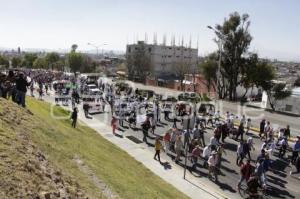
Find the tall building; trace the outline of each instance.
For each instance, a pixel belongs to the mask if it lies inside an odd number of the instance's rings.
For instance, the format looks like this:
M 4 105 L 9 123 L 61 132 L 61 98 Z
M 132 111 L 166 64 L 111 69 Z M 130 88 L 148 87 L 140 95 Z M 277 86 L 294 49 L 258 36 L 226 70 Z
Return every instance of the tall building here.
M 126 55 L 129 56 L 135 55 L 133 54 L 140 49 L 144 49 L 146 55 L 150 58 L 153 75 L 157 77 L 160 77 L 164 75 L 176 75 L 176 71 L 177 71 L 180 64 L 184 64 L 187 68 L 186 73 L 192 73 L 196 68 L 198 56 L 198 49 L 188 47 L 184 47 L 183 45 L 179 46 L 175 46 L 175 44 L 170 46 L 163 44 L 148 44 L 143 41 L 138 41 L 137 44 L 131 44 L 127 45 L 126 51 Z

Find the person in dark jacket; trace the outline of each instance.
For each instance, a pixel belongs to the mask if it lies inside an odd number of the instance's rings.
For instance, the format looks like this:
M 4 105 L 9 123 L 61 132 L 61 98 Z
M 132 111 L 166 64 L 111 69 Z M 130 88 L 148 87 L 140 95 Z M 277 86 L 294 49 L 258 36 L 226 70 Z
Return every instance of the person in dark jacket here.
M 19 74 L 19 78 L 16 81 L 16 87 L 18 99 L 17 102 L 20 106 L 21 104 L 23 108 L 24 107 L 26 106 L 25 104 L 25 100 L 27 89 L 27 87 L 31 84 L 25 79 L 24 74 L 20 73 L 22 74 Z
M 262 118 L 262 121 L 260 123 L 260 128 L 259 137 L 261 137 L 261 136 L 264 132 L 264 128 L 266 123 L 264 118 L 263 120 Z
M 89 104 L 85 103 L 84 102 L 83 107 L 84 113 L 86 118 L 89 118 L 88 113 L 89 115 L 89 107 L 90 109 Z
M 71 116 L 72 122 L 72 127 L 75 128 L 76 128 L 77 119 L 78 115 L 78 111 L 77 108 L 74 108 Z
M 147 139 L 148 135 L 148 131 L 150 128 L 151 127 L 150 122 L 148 117 L 147 117 L 145 122 L 144 120 L 144 123 L 140 126 L 142 126 L 143 138 L 143 142 L 147 143 L 148 145 Z

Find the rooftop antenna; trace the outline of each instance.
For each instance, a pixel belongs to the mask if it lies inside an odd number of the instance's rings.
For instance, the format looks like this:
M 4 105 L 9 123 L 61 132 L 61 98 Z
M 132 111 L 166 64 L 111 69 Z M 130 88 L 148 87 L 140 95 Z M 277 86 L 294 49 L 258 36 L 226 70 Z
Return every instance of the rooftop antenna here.
M 146 32 L 145 33 L 145 42 L 147 45 L 148 41 L 148 36 Z
M 175 46 L 175 35 L 172 35 L 171 44 L 171 46 Z
M 154 36 L 153 41 L 154 45 L 157 45 L 157 33 L 154 33 Z
M 199 35 L 197 35 L 197 51 L 199 48 Z
M 192 38 L 190 33 L 189 44 L 189 48 L 191 48 L 192 44 Z
M 182 36 L 181 46 L 183 47 L 184 45 L 184 36 Z
M 163 35 L 163 41 L 162 43 L 165 47 L 166 43 L 166 34 Z

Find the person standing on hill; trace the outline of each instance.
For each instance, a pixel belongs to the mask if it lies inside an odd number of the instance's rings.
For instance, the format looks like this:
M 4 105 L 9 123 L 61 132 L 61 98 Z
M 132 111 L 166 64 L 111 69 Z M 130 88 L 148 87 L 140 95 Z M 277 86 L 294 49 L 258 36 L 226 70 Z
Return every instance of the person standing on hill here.
M 71 116 L 72 122 L 72 127 L 75 128 L 76 128 L 77 119 L 78 115 L 78 111 L 77 108 L 74 108 Z
M 23 107 L 25 108 L 26 105 L 25 100 L 27 89 L 28 86 L 30 85 L 25 78 L 23 73 L 22 73 L 18 75 L 20 76 L 19 77 L 16 81 L 17 96 L 18 98 L 17 103 Z

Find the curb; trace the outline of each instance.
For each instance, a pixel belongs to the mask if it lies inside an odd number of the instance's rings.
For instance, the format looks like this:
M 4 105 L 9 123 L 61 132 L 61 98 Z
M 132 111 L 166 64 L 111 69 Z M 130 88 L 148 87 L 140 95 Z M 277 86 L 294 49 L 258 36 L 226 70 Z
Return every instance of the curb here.
M 253 132 L 254 132 L 258 135 L 260 131 L 258 128 L 252 127 L 249 129 Z M 291 137 L 287 140 L 291 142 L 296 142 L 297 140 L 297 138 L 293 137 Z M 234 122 L 234 126 L 237 127 L 239 126 L 239 123 L 236 122 L 235 124 Z M 273 134 L 275 135 L 273 136 L 277 138 L 278 136 L 278 134 Z

